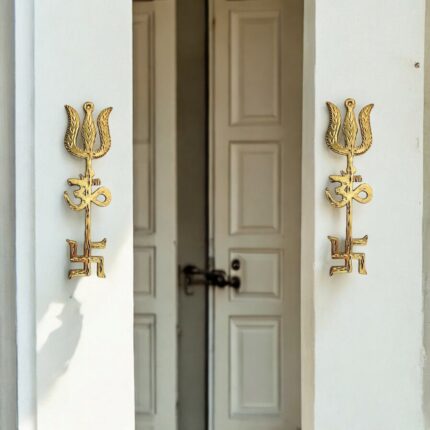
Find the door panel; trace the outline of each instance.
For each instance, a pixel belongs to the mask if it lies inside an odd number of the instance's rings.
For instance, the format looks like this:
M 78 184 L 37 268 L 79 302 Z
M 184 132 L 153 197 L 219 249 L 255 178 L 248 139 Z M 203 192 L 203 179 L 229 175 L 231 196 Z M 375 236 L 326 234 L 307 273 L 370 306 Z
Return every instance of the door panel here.
M 213 60 L 212 95 L 213 219 L 215 266 L 241 278 L 242 284 L 240 290 L 218 289 L 214 292 L 213 311 L 214 331 L 213 336 L 214 360 L 212 416 L 213 430 L 296 430 L 300 424 L 300 337 L 299 333 L 300 179 L 301 106 L 301 58 L 302 12 L 300 1 L 273 0 L 249 1 L 214 0 Z M 233 259 L 240 260 L 240 269 L 230 269 Z
M 137 430 L 163 430 L 176 428 L 177 358 L 176 326 L 177 322 L 177 296 L 176 292 L 177 274 L 176 247 L 176 126 L 175 17 L 174 1 L 137 2 L 133 4 L 133 14 L 134 104 L 134 295 L 135 315 L 134 322 L 135 362 L 135 409 Z
M 241 288 L 238 290 L 230 290 L 230 300 L 235 301 L 239 300 L 272 299 L 281 299 L 282 290 L 281 286 L 282 282 L 281 266 L 282 258 L 282 250 L 278 249 L 255 249 L 249 248 L 247 249 L 233 249 L 230 253 L 230 262 L 237 258 L 241 263 L 241 268 L 236 273 L 241 279 Z
M 230 108 L 232 125 L 261 124 L 268 124 L 279 123 L 279 97 L 280 83 L 279 69 L 280 57 L 279 42 L 280 10 L 261 10 L 255 11 L 230 9 L 230 33 L 231 55 L 230 59 L 231 89 Z
M 280 158 L 279 143 L 275 142 L 230 142 L 230 230 L 230 234 L 261 234 L 279 231 L 280 199 L 280 188 L 279 165 Z M 258 198 L 258 206 L 255 205 Z
M 153 416 L 155 412 L 155 345 L 156 338 L 155 337 L 155 315 L 136 314 L 135 319 L 135 355 L 136 359 L 135 374 L 135 381 L 137 389 L 135 393 L 135 404 L 137 417 L 142 420 L 141 416 Z M 141 427 L 145 427 L 142 423 Z
M 230 356 L 231 370 L 230 393 L 230 409 L 232 417 L 246 417 L 279 414 L 280 410 L 280 374 L 279 370 L 280 362 L 280 338 L 279 334 L 280 326 L 279 317 L 243 316 L 230 317 Z

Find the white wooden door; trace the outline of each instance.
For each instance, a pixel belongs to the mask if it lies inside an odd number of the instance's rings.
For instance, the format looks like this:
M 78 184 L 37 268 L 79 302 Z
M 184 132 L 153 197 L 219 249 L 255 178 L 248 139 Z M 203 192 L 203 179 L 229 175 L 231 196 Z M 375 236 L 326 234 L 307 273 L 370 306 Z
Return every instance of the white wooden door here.
M 134 3 L 134 53 L 134 244 L 135 286 L 134 290 L 135 318 L 134 336 L 135 340 L 135 398 L 136 430 L 174 430 L 176 426 L 177 360 L 176 327 L 177 321 L 176 202 L 176 117 L 175 4 L 173 0 Z
M 300 202 L 301 58 L 302 19 L 300 2 L 284 0 L 231 1 L 214 0 L 213 61 L 213 119 L 212 134 L 214 207 L 213 216 L 215 266 L 241 278 L 242 286 L 238 292 L 232 289 L 217 289 L 214 294 L 213 316 L 214 328 L 213 338 L 214 358 L 212 416 L 213 430 L 296 430 L 300 424 L 300 367 L 299 304 Z M 233 259 L 239 259 L 241 268 L 234 272 L 230 267 Z

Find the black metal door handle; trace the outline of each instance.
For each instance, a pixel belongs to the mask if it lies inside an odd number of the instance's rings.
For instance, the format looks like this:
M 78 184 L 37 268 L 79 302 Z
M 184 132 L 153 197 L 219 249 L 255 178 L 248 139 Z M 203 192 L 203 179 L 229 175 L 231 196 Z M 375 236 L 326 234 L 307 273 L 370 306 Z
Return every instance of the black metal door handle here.
M 187 286 L 198 285 L 207 285 L 216 286 L 222 288 L 228 286 L 235 289 L 239 289 L 241 285 L 241 279 L 237 276 L 227 276 L 226 272 L 222 270 L 212 270 L 208 271 L 200 269 L 196 266 L 192 265 L 187 265 L 182 270 L 185 277 L 185 281 Z

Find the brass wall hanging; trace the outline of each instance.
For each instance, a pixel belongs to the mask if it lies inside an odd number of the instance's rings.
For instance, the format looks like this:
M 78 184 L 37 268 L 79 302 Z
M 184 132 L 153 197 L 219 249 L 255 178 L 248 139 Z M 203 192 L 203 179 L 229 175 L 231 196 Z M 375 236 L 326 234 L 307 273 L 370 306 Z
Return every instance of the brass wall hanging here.
M 108 121 L 112 108 L 107 108 L 101 111 L 97 119 L 97 124 L 99 132 L 100 146 L 96 151 L 94 147 L 97 132 L 93 117 L 94 103 L 86 102 L 83 106 L 85 117 L 81 128 L 82 146 L 77 143 L 78 132 L 80 128 L 80 120 L 78 112 L 71 106 L 65 105 L 68 117 L 68 125 L 64 142 L 66 150 L 74 156 L 85 160 L 86 164 L 85 175 L 80 174 L 78 178 L 71 178 L 67 180 L 69 185 L 78 187 L 73 192 L 74 197 L 79 200 L 75 205 L 65 190 L 64 198 L 70 208 L 75 211 L 81 211 L 85 209 L 85 232 L 82 256 L 77 254 L 78 245 L 76 241 L 67 239 L 70 252 L 70 263 L 80 263 L 84 266 L 79 269 L 70 269 L 68 275 L 69 279 L 76 277 L 91 275 L 91 264 L 97 264 L 97 276 L 105 278 L 104 265 L 104 258 L 100 256 L 92 256 L 91 249 L 104 249 L 106 245 L 106 239 L 95 243 L 91 239 L 91 203 L 104 208 L 109 205 L 112 197 L 110 191 L 105 187 L 99 187 L 93 191 L 93 187 L 102 185 L 100 179 L 94 177 L 94 171 L 92 167 L 93 159 L 101 158 L 109 151 L 111 144 Z
M 354 99 L 345 100 L 346 113 L 343 125 L 344 144 L 340 143 L 339 135 L 341 124 L 341 113 L 338 107 L 331 102 L 327 102 L 330 118 L 328 129 L 326 135 L 326 143 L 330 149 L 336 153 L 347 157 L 347 164 L 346 171 L 341 171 L 340 175 L 329 175 L 330 182 L 340 184 L 335 189 L 335 193 L 340 199 L 334 198 L 328 189 L 325 190 L 326 195 L 331 204 L 336 208 L 346 207 L 346 236 L 343 253 L 339 249 L 339 238 L 332 236 L 327 236 L 331 243 L 331 259 L 344 259 L 344 266 L 331 266 L 329 275 L 352 272 L 352 260 L 358 260 L 358 272 L 363 275 L 367 274 L 365 263 L 365 253 L 354 252 L 353 247 L 357 245 L 367 245 L 368 237 L 352 238 L 352 204 L 353 200 L 363 204 L 367 203 L 373 198 L 373 191 L 369 184 L 363 183 L 361 175 L 356 175 L 356 169 L 353 164 L 354 156 L 364 154 L 372 144 L 372 135 L 370 121 L 370 114 L 374 105 L 370 104 L 364 107 L 359 114 L 359 123 L 362 140 L 361 145 L 356 145 L 356 139 L 358 131 L 358 127 L 354 111 L 356 103 Z M 354 183 L 361 183 L 360 185 L 354 188 Z

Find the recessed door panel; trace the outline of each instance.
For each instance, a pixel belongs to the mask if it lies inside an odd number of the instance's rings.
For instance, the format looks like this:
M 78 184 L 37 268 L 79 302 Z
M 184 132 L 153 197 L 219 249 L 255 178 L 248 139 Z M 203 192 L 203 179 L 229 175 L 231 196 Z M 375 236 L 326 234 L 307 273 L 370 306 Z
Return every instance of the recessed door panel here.
M 237 260 L 240 262 L 240 268 L 235 274 L 241 278 L 241 287 L 238 291 L 230 290 L 232 300 L 248 300 L 273 299 L 277 300 L 281 299 L 282 286 L 282 276 L 281 272 L 282 266 L 282 251 L 274 249 L 249 249 L 230 250 L 230 261 Z
M 134 115 L 140 119 L 134 123 L 134 140 L 138 142 L 147 143 L 151 142 L 151 137 L 153 130 L 153 125 L 152 121 L 154 110 L 153 100 L 154 90 L 154 77 L 153 73 L 154 63 L 154 12 L 151 10 L 144 11 L 143 9 L 134 15 L 133 28 L 133 36 L 134 42 L 133 47 L 134 51 L 133 72 L 133 86 L 134 104 L 133 102 Z
M 279 31 L 280 10 L 266 11 L 237 11 L 232 9 L 230 13 L 230 34 L 231 56 L 230 61 L 231 73 L 231 125 L 250 124 L 272 124 L 279 121 L 279 105 L 280 83 L 279 76 L 280 56 L 279 45 L 280 35 Z
M 231 401 L 230 412 L 232 417 L 236 417 L 251 419 L 262 414 L 267 415 L 280 415 L 280 392 L 281 376 L 279 370 L 280 360 L 279 353 L 280 338 L 279 334 L 280 324 L 278 318 L 268 317 L 243 317 L 232 317 L 230 321 L 230 360 L 231 364 L 230 383 L 230 397 Z
M 135 316 L 134 331 L 135 357 L 135 382 L 137 387 L 135 396 L 136 414 L 137 420 L 142 420 L 146 416 L 150 416 L 154 415 L 156 402 L 155 395 L 156 380 L 155 369 L 155 315 L 142 315 L 138 314 Z
M 236 234 L 277 232 L 279 228 L 280 198 L 280 176 L 279 167 L 280 157 L 279 144 L 269 142 L 259 143 L 261 142 L 246 143 L 232 142 L 230 148 L 230 183 L 231 233 Z
M 134 211 L 134 229 L 149 235 L 154 229 L 154 215 L 153 196 L 154 192 L 152 171 L 153 167 L 152 146 L 150 143 L 143 143 L 135 140 L 133 151 L 133 164 L 134 168 L 133 177 L 134 188 L 135 188 L 133 213 Z
M 155 247 L 135 247 L 134 254 L 135 280 L 134 290 L 135 296 L 150 296 L 155 297 Z
M 133 109 L 134 116 L 133 129 L 133 138 L 134 148 L 133 159 L 134 163 L 133 180 L 135 190 L 134 197 L 134 224 L 136 229 L 146 233 L 151 233 L 154 229 L 154 125 L 153 121 L 155 117 L 154 104 L 155 89 L 154 72 L 155 26 L 154 28 L 155 14 L 153 8 L 136 5 L 134 14 L 133 25 Z

